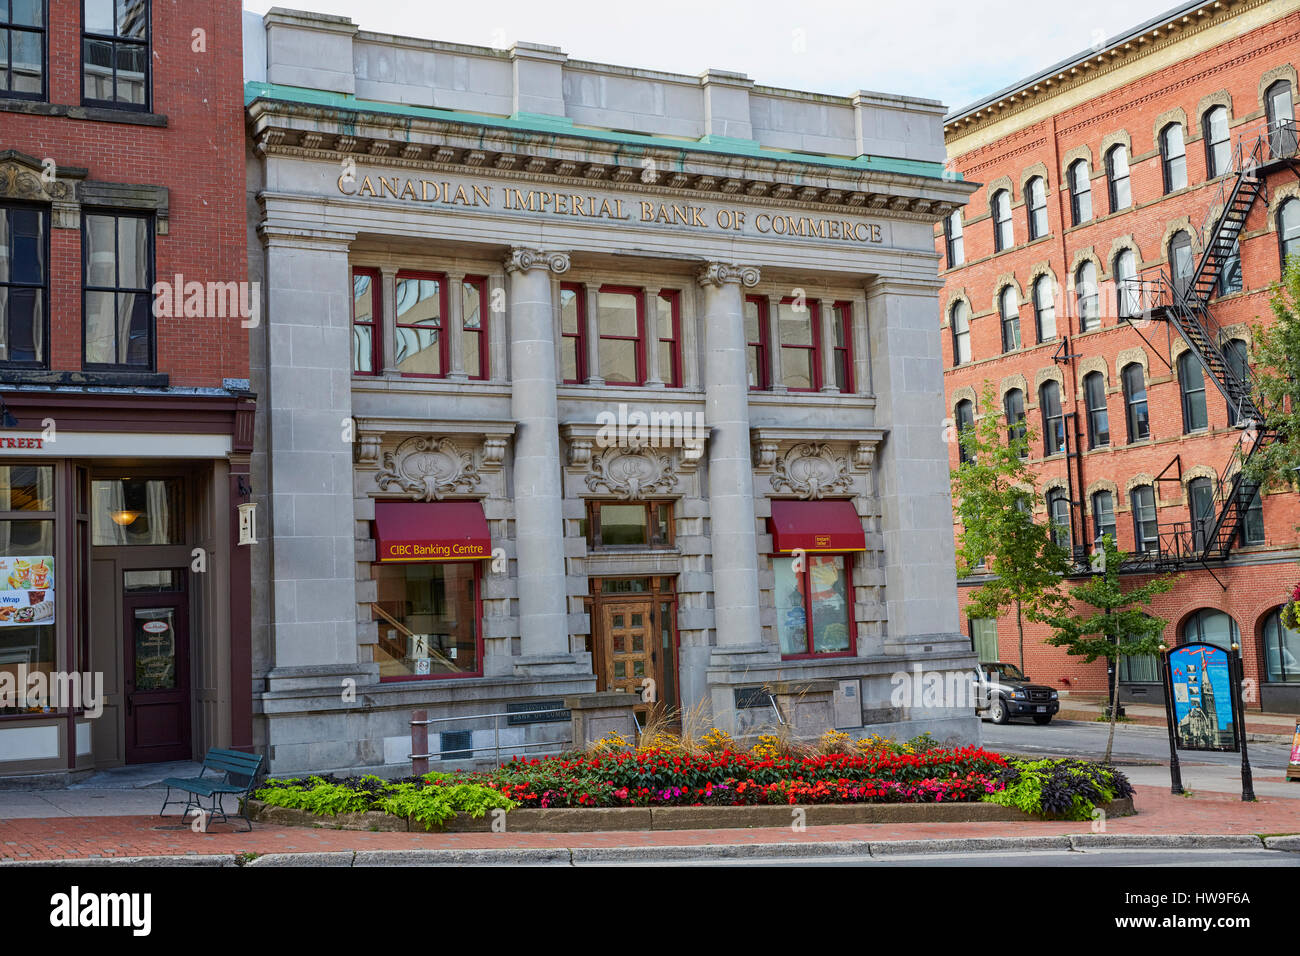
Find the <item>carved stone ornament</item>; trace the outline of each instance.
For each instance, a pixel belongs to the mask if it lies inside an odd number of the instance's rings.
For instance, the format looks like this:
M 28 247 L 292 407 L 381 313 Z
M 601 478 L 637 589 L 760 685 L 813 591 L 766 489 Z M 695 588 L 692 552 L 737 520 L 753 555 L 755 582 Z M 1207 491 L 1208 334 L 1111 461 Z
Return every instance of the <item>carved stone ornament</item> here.
M 738 283 L 746 287 L 752 287 L 758 284 L 760 272 L 756 266 L 745 266 L 732 263 L 710 262 L 698 273 L 698 283 L 704 286 L 712 285 L 720 287 L 728 283 Z
M 592 457 L 586 482 L 589 489 L 594 492 L 604 490 L 626 500 L 641 500 L 649 494 L 666 493 L 674 490 L 678 482 L 671 455 L 648 449 L 610 448 Z
M 428 501 L 441 499 L 446 495 L 472 492 L 481 480 L 471 454 L 460 450 L 450 438 L 412 437 L 401 442 L 394 451 L 383 454 L 382 466 L 376 478 L 379 488 L 385 490 L 394 485 L 407 492 L 413 499 Z
M 55 179 L 50 179 L 16 162 L 0 162 L 0 197 L 38 202 L 58 202 L 72 200 L 72 192 L 68 183 Z
M 376 464 L 379 460 L 382 444 L 382 435 L 374 433 L 361 433 L 358 438 L 358 461 L 365 464 Z
M 852 482 L 847 458 L 837 457 L 828 445 L 817 443 L 797 444 L 782 458 L 776 462 L 775 471 L 770 480 L 773 491 L 787 490 L 802 498 L 816 500 L 832 494 L 842 494 L 850 490 Z
M 567 253 L 555 252 L 546 252 L 537 248 L 513 248 L 505 261 L 506 272 L 526 272 L 532 269 L 547 269 L 558 275 L 567 272 L 570 267 L 570 258 Z

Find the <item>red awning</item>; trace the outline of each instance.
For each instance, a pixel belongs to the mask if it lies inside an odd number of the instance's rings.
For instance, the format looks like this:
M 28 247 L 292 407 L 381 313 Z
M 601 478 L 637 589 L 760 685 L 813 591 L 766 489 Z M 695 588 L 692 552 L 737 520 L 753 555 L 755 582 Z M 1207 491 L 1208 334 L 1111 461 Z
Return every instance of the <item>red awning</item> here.
M 773 535 L 773 553 L 789 553 L 798 548 L 807 552 L 844 552 L 865 550 L 865 536 L 861 521 L 851 501 L 803 501 L 773 500 L 768 526 Z
M 491 544 L 489 528 L 480 502 L 404 502 L 376 501 L 375 532 L 377 544 L 377 560 L 381 562 L 449 561 L 486 559 L 491 557 Z

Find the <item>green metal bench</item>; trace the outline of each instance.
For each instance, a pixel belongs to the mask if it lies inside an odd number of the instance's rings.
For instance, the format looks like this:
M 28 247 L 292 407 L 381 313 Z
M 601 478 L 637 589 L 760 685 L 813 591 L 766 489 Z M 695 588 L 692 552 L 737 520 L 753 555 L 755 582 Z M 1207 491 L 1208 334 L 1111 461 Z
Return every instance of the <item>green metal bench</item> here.
M 207 825 L 218 815 L 223 822 L 230 822 L 222 804 L 223 796 L 233 794 L 245 801 L 241 815 L 251 832 L 252 825 L 247 813 L 247 801 L 262 762 L 262 756 L 224 749 L 213 748 L 205 755 L 200 776 L 192 778 L 167 778 L 161 782 L 169 789 L 159 817 L 172 801 L 170 795 L 172 788 L 187 794 L 183 818 L 188 818 L 191 810 L 198 810 L 204 823 L 203 830 L 207 832 Z M 204 806 L 202 801 L 205 797 L 211 800 L 210 805 Z M 205 776 L 209 770 L 215 773 L 211 776 Z

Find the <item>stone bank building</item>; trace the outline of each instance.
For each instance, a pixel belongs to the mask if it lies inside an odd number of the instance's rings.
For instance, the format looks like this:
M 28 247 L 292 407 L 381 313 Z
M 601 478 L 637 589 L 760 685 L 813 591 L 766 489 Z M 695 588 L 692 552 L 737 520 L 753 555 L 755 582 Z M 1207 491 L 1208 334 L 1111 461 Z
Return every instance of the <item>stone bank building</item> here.
M 710 70 L 695 77 L 576 61 L 555 47 L 523 43 L 501 50 L 366 32 L 347 19 L 278 9 L 245 19 L 250 274 L 265 285 L 265 322 L 252 334 L 253 389 L 259 394 L 253 476 L 266 542 L 254 555 L 254 728 L 273 771 L 400 764 L 409 758 L 411 710 L 428 709 L 434 724 L 430 749 L 447 757 L 493 756 L 494 722 L 474 716 L 552 706 L 592 691 L 632 691 L 640 711 L 697 712 L 738 734 L 775 719 L 770 691 L 797 732 L 843 729 L 976 740 L 974 713 L 891 700 L 891 675 L 918 666 L 941 673 L 967 669 L 975 660 L 957 622 L 933 227 L 962 204 L 973 187 L 943 176 L 942 106 L 931 101 L 867 92 L 841 97 L 767 88 L 740 74 Z M 511 753 L 561 742 L 570 724 L 533 717 L 502 719 L 499 740 Z

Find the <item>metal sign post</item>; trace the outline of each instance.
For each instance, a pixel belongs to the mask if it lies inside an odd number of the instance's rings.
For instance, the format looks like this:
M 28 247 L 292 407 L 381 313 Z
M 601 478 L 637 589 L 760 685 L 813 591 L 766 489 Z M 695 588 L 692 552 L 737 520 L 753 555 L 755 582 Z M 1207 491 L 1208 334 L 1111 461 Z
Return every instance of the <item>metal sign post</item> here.
M 1164 693 L 1170 754 L 1171 794 L 1180 795 L 1184 792 L 1181 779 L 1181 773 L 1175 740 L 1175 723 L 1173 705 L 1171 671 L 1169 649 L 1162 644 Z
M 1233 664 L 1234 705 L 1236 710 L 1235 719 L 1240 745 L 1241 755 L 1242 801 L 1252 802 L 1256 800 L 1253 788 L 1253 779 L 1248 757 L 1244 702 L 1242 698 L 1242 685 L 1244 677 L 1239 645 L 1233 642 L 1231 656 Z

